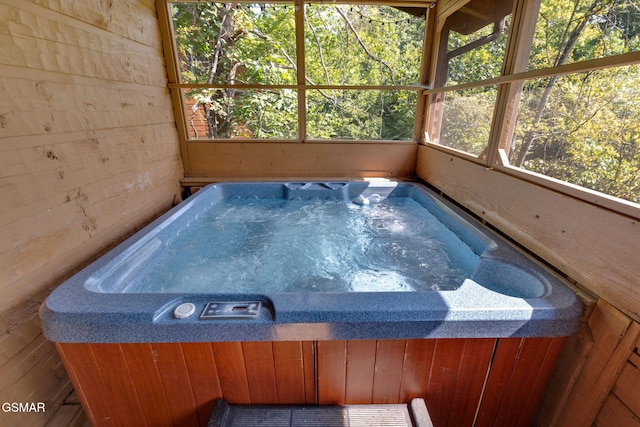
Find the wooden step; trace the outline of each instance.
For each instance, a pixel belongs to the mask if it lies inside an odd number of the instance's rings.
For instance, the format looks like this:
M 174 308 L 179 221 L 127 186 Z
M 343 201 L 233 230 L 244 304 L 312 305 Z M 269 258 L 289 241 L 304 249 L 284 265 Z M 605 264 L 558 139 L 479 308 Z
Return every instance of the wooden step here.
M 369 427 L 373 425 L 393 427 L 433 427 L 425 404 L 423 399 L 418 398 L 413 400 L 408 404 L 376 404 L 335 406 L 293 405 L 289 406 L 271 405 L 231 405 L 222 399 L 217 401 L 207 427 L 235 427 L 258 426 L 283 427 Z

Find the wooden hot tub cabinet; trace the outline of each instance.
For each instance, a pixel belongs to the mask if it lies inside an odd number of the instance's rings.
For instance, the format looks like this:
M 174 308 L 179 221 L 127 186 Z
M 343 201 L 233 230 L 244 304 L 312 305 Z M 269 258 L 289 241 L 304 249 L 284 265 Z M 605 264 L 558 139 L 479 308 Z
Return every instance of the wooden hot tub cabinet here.
M 122 425 L 127 426 L 206 426 L 214 401 L 220 398 L 235 404 L 339 404 L 404 403 L 415 397 L 424 397 L 435 426 L 472 426 L 514 426 L 525 426 L 530 424 L 567 337 L 545 338 L 362 340 L 339 341 L 97 344 L 93 343 L 56 343 L 58 349 L 88 416 L 94 426 Z

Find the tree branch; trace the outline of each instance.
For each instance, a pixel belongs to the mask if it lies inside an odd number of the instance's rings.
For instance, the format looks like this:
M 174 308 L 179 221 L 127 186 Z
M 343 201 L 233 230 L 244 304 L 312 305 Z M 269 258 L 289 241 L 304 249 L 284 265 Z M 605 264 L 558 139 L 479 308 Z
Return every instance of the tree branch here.
M 536 114 L 532 125 L 530 129 L 526 134 L 524 142 L 519 151 L 515 166 L 522 167 L 525 159 L 531 147 L 538 126 L 541 120 L 550 96 L 552 90 L 559 76 L 552 76 L 547 85 L 538 104 Z M 601 0 L 594 0 L 585 13 L 582 19 L 571 32 L 569 36 L 566 44 L 562 52 L 557 59 L 554 66 L 559 66 L 564 64 L 568 58 L 579 37 L 582 33 L 587 23 L 599 4 Z M 571 24 L 571 20 L 567 25 L 565 32 L 566 34 Z
M 297 65 L 295 61 L 288 55 L 284 48 L 280 47 L 280 51 L 286 59 L 291 65 L 290 69 L 293 69 L 297 74 Z M 322 96 L 333 104 L 334 106 L 337 105 L 337 99 L 328 95 L 321 89 L 317 89 Z M 257 36 L 266 40 L 276 43 L 266 35 L 256 30 L 250 31 Z M 305 76 L 305 81 L 312 85 L 317 85 L 309 77 Z M 281 68 L 289 69 L 290 68 L 281 66 Z
M 328 70 L 324 60 L 324 57 L 322 48 L 316 32 L 310 21 L 308 19 L 305 13 L 304 18 L 306 23 L 309 27 L 313 35 L 315 41 L 318 48 L 320 61 L 325 73 L 325 76 L 327 84 L 330 85 L 331 83 Z
M 378 62 L 386 68 L 388 69 L 393 85 L 396 85 L 395 81 L 393 69 L 388 63 L 374 55 L 367 47 L 359 36 L 357 32 L 348 18 L 344 12 L 338 7 L 336 7 L 337 12 L 341 15 L 356 38 L 356 39 L 367 55 L 374 60 Z

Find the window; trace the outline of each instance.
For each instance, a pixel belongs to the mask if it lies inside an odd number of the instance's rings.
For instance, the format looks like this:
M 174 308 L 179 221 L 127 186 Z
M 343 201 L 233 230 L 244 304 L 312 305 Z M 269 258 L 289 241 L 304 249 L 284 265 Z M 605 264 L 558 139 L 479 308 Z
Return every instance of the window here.
M 640 69 L 637 65 L 629 66 L 615 62 L 623 54 L 640 50 L 640 1 L 618 0 L 610 2 L 542 0 L 529 61 L 529 69 L 542 69 L 548 66 L 551 74 L 555 68 L 568 64 L 578 64 L 601 58 L 607 66 L 602 69 L 592 69 L 585 63 L 584 71 L 525 81 L 513 143 L 508 149 L 510 165 L 538 173 L 640 204 L 640 75 Z
M 570 194 L 591 201 L 595 198 L 581 187 L 634 203 L 640 202 L 640 65 L 640 0 L 595 1 L 591 0 L 540 0 L 539 4 L 526 1 L 526 7 L 515 8 L 521 13 L 505 20 L 505 28 L 511 27 L 510 20 L 519 20 L 505 43 L 499 35 L 485 44 L 491 23 L 484 20 L 485 27 L 471 40 L 455 33 L 456 28 L 473 27 L 477 16 L 463 14 L 478 5 L 486 12 L 492 9 L 488 2 L 472 0 L 464 8 L 448 17 L 441 37 L 448 40 L 447 49 L 438 54 L 439 68 L 447 71 L 448 82 L 441 78 L 435 88 L 426 92 L 431 99 L 428 123 L 429 141 L 445 148 L 455 149 L 457 154 Z M 610 198 L 599 198 L 614 210 L 621 206 Z M 535 25 L 525 13 L 538 13 Z
M 436 120 L 441 124 L 433 133 L 432 141 L 451 148 L 479 157 L 484 156 L 489 142 L 492 120 L 498 92 L 498 85 L 478 85 L 474 83 L 501 76 L 502 71 L 512 6 L 508 1 L 499 5 L 487 15 L 486 10 L 487 4 L 483 2 L 476 11 L 473 3 L 450 16 L 445 25 L 441 35 L 441 52 L 439 56 L 438 65 L 439 76 L 435 86 L 452 88 L 454 89 L 441 94 L 442 107 Z M 466 85 L 471 87 L 457 88 L 462 85 Z
M 520 106 L 513 147 L 510 151 L 509 164 L 521 168 L 634 202 L 640 204 L 640 69 L 638 65 L 579 73 L 548 79 L 527 81 Z
M 251 3 L 171 2 L 169 6 L 177 81 L 169 85 L 180 94 L 186 140 L 206 140 L 377 141 L 411 141 L 416 139 L 416 103 L 423 101 L 417 94 L 424 88 L 420 84 L 427 3 L 416 2 L 416 7 L 406 8 L 360 4 Z
M 497 85 L 455 91 L 447 93 L 443 107 L 439 143 L 443 145 L 481 158 L 487 147 L 489 139 L 492 119 L 497 93 Z

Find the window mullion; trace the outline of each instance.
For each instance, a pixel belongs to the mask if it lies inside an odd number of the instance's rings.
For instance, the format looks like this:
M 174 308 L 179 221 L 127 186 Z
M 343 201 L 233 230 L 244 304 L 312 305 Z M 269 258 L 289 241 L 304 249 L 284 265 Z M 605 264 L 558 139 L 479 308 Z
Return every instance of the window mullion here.
M 303 142 L 307 139 L 306 122 L 306 80 L 305 59 L 304 20 L 305 9 L 303 0 L 296 0 L 295 5 L 296 50 L 297 74 L 298 91 L 297 89 L 298 109 L 298 141 Z
M 512 75 L 516 73 L 526 71 L 527 64 L 535 31 L 535 21 L 529 18 L 538 15 L 540 0 L 515 0 L 514 6 L 511 29 L 506 50 L 502 75 Z M 523 82 L 511 82 L 499 86 L 487 151 L 487 162 L 489 166 L 497 163 L 501 163 L 499 150 L 504 149 L 508 156 L 514 131 Z
M 426 87 L 430 87 L 430 65 L 432 49 L 433 37 L 434 32 L 431 30 L 435 25 L 436 12 L 434 7 L 430 7 L 426 13 L 425 20 L 426 20 L 422 54 L 420 66 L 420 72 L 419 83 Z M 424 122 L 423 118 L 426 112 L 427 97 L 419 94 L 416 109 L 413 136 L 414 141 L 422 141 L 425 130 Z

